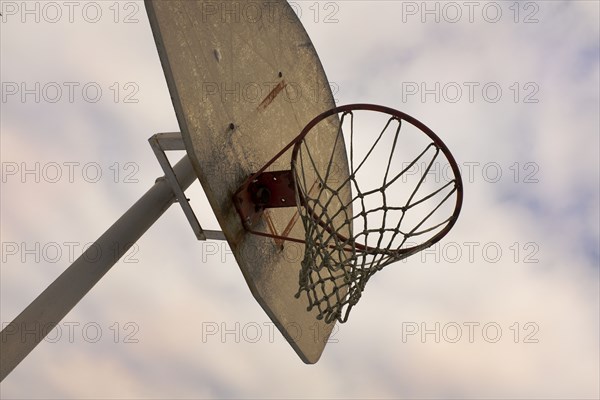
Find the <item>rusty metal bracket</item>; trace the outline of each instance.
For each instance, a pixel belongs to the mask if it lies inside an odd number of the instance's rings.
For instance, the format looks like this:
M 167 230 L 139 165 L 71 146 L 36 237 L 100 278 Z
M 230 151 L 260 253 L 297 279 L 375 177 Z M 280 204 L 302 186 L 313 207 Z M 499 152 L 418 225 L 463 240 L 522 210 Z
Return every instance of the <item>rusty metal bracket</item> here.
M 292 172 L 291 170 L 286 170 L 282 171 L 275 171 L 263 172 L 255 176 L 234 195 L 234 204 L 247 230 L 252 231 L 254 226 L 257 224 L 264 210 L 270 208 L 296 207 L 296 195 Z
M 254 179 L 248 188 L 256 205 L 266 208 L 270 208 L 291 207 L 296 206 L 296 201 L 294 184 L 291 170 L 282 171 L 264 172 Z

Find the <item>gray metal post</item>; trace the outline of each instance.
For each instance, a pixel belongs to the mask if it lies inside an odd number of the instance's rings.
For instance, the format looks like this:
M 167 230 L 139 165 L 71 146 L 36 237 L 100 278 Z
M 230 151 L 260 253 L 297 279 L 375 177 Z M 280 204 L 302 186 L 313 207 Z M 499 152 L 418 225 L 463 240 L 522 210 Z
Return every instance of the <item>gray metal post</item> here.
M 169 207 L 176 199 L 169 182 L 163 177 L 158 179 L 152 188 L 148 191 L 127 211 L 90 247 L 1 332 L 0 353 L 0 382 L 6 377 L 65 316 Z M 188 158 L 185 157 L 174 166 L 175 175 L 183 190 L 187 189 L 196 179 L 196 175 Z

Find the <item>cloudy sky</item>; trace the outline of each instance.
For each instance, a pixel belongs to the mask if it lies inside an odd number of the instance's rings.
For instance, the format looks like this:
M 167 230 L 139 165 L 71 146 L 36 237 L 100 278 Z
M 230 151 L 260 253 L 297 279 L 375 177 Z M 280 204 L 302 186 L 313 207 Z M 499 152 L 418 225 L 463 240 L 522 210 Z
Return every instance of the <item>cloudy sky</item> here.
M 599 3 L 595 1 L 479 2 L 309 1 L 292 3 L 318 51 L 339 104 L 370 102 L 394 107 L 420 119 L 441 136 L 461 165 L 465 187 L 464 210 L 454 230 L 434 249 L 388 267 L 373 278 L 347 324 L 336 329 L 318 365 L 303 365 L 252 297 L 226 244 L 217 241 L 197 242 L 179 207 L 172 207 L 36 349 L 0 384 L 2 398 L 599 398 L 599 377 Z M 1 221 L 0 320 L 4 326 L 17 315 L 162 174 L 146 139 L 154 133 L 179 130 L 142 2 L 1 2 Z M 188 193 L 204 227 L 219 229 L 197 182 Z

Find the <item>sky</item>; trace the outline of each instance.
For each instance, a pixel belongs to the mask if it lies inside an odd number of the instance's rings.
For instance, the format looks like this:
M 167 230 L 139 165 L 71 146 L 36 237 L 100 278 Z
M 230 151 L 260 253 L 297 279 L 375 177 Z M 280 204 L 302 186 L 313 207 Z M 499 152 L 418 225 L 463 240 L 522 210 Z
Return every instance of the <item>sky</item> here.
M 0 385 L 2 399 L 145 398 L 596 398 L 600 397 L 599 300 L 599 181 L 600 13 L 597 1 L 402 2 L 398 1 L 291 2 L 316 47 L 339 105 L 364 101 L 393 107 L 419 119 L 437 133 L 451 149 L 463 173 L 465 198 L 459 222 L 443 241 L 431 249 L 385 268 L 373 277 L 347 323 L 336 327 L 318 364 L 304 365 L 251 295 L 226 243 L 215 241 L 197 242 L 179 206 L 172 207 L 49 335 Z M 154 133 L 179 130 L 143 3 L 123 1 L 70 2 L 0 1 L 0 78 L 1 216 L 0 319 L 3 327 L 19 313 L 163 174 L 146 140 Z M 219 229 L 198 182 L 186 192 L 203 227 Z

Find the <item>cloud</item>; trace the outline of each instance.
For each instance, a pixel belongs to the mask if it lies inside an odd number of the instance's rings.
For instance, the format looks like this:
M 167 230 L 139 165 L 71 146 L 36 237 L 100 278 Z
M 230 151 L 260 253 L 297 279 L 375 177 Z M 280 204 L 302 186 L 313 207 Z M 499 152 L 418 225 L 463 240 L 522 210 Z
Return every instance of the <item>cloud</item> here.
M 171 208 L 63 321 L 58 341 L 42 343 L 0 386 L 3 398 L 182 398 L 195 397 L 218 398 L 361 398 L 598 397 L 598 237 L 598 156 L 599 51 L 598 2 L 548 2 L 500 3 L 502 18 L 496 23 L 488 23 L 477 8 L 472 24 L 464 7 L 461 20 L 455 23 L 430 15 L 422 23 L 421 2 L 348 2 L 318 3 L 318 19 L 312 3 L 296 3 L 330 80 L 338 85 L 338 103 L 365 101 L 392 106 L 421 119 L 445 140 L 462 167 L 466 202 L 455 229 L 433 249 L 385 268 L 373 277 L 347 323 L 336 329 L 318 365 L 304 366 L 255 302 L 227 246 L 218 242 L 197 243 L 177 204 Z M 79 82 L 74 103 L 64 96 L 56 103 L 15 95 L 1 103 L 1 152 L 3 169 L 13 162 L 19 169 L 15 175 L 3 175 L 1 195 L 2 218 L 1 321 L 9 322 L 70 263 L 68 242 L 77 242 L 76 252 L 99 235 L 151 186 L 161 171 L 145 140 L 155 132 L 178 130 L 177 123 L 142 2 L 120 10 L 119 21 L 132 12 L 138 23 L 115 23 L 113 10 L 101 3 L 105 18 L 96 25 L 79 18 L 72 23 L 20 23 L 18 18 L 2 21 L 2 82 L 36 84 Z M 216 223 L 198 183 L 188 193 L 203 225 L 216 229 Z M 102 98 L 95 103 L 86 100 L 79 88 L 90 81 L 102 88 Z M 500 86 L 502 97 L 493 103 L 481 89 L 487 84 Z M 103 176 L 96 182 L 83 172 L 85 163 L 98 164 Z M 51 163 L 57 163 L 64 178 L 52 184 Z M 73 183 L 68 181 L 66 162 L 78 162 Z M 40 162 L 37 174 L 22 175 L 21 167 L 33 168 Z M 25 254 L 36 243 L 48 253 Z M 96 343 L 89 339 L 98 326 L 103 334 Z M 469 99 L 469 82 L 476 83 L 473 100 Z M 48 245 L 55 242 L 63 255 L 54 261 L 56 248 Z M 7 253 L 7 244 L 16 244 L 16 254 Z M 454 102 L 455 87 L 462 89 L 462 96 Z M 539 22 L 521 23 L 527 14 Z M 519 7 L 518 23 L 510 5 Z M 127 94 L 139 102 L 125 103 Z M 71 343 L 68 323 L 75 329 Z M 457 326 L 462 334 L 454 344 Z

